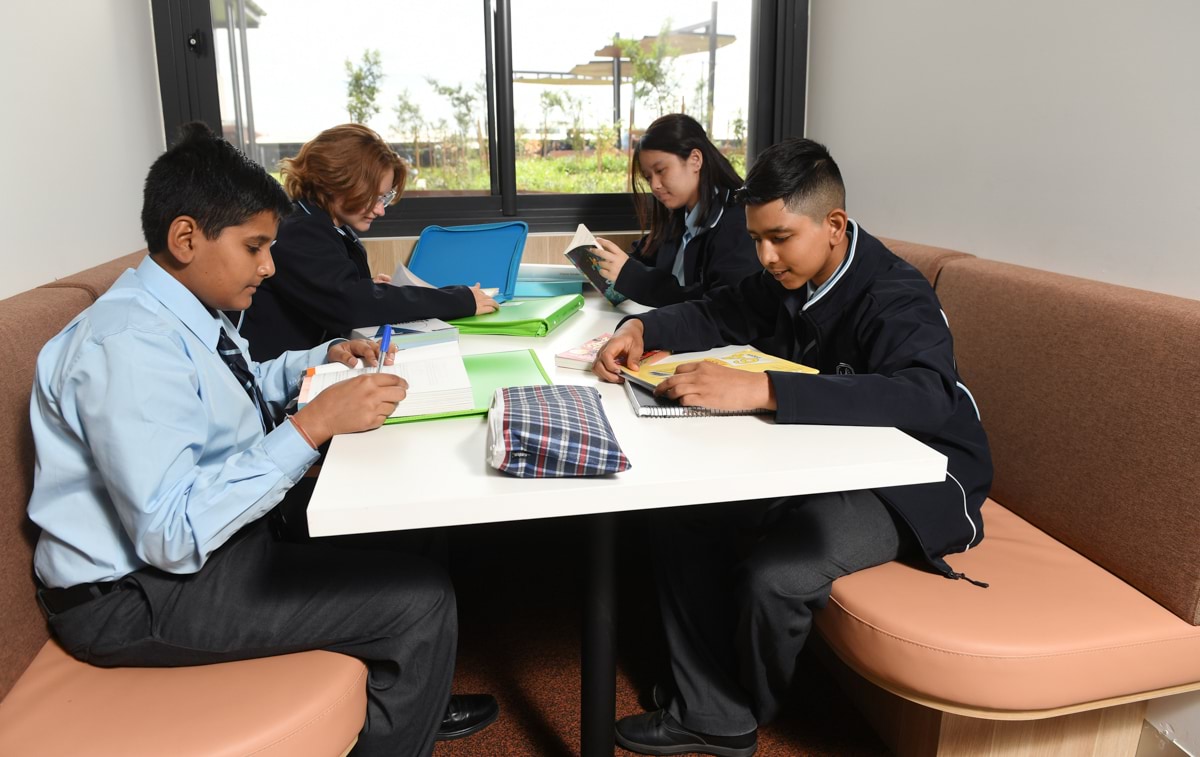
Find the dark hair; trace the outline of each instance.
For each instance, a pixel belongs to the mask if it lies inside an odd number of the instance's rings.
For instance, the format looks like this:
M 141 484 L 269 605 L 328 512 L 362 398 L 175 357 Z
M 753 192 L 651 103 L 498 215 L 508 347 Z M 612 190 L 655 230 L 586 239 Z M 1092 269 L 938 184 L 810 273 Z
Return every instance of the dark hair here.
M 207 239 L 216 239 L 226 227 L 241 225 L 256 214 L 267 211 L 281 218 L 290 212 L 291 204 L 279 183 L 261 167 L 224 139 L 217 137 L 205 123 L 193 122 L 182 125 L 178 142 L 154 161 L 145 180 L 141 223 L 148 249 L 152 254 L 165 252 L 170 225 L 175 219 L 185 215 L 193 218 Z
M 686 160 L 694 149 L 699 150 L 703 157 L 699 178 L 699 213 L 701 218 L 706 218 L 714 198 L 714 189 L 736 190 L 742 183 L 741 178 L 726 158 L 708 138 L 703 128 L 695 119 L 683 114 L 668 114 L 655 120 L 640 139 L 632 155 L 630 177 L 639 223 L 647 238 L 638 252 L 645 257 L 652 257 L 663 241 L 682 234 L 686 210 L 682 208 L 671 211 L 645 192 L 645 179 L 641 172 L 639 160 L 642 150 L 652 150 L 670 153 Z
M 789 212 L 806 215 L 816 221 L 822 221 L 831 210 L 845 208 L 845 187 L 839 168 L 824 145 L 805 138 L 790 138 L 769 147 L 759 155 L 747 174 L 745 184 L 734 196 L 738 202 L 750 205 L 762 205 L 781 198 Z
M 310 198 L 326 211 L 331 213 L 333 201 L 340 200 L 346 210 L 359 211 L 373 207 L 378 196 L 379 183 L 389 169 L 393 171 L 392 187 L 399 195 L 404 189 L 407 177 L 407 164 L 376 132 L 359 124 L 344 124 L 327 129 L 303 145 L 295 157 L 282 159 L 279 164 L 286 190 L 293 199 Z

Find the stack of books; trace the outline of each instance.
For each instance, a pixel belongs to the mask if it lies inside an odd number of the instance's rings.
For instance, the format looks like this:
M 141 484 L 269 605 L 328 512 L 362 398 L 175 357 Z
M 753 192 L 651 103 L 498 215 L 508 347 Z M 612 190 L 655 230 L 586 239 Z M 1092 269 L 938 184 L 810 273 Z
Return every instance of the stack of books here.
M 605 333 L 591 339 L 579 346 L 555 354 L 555 366 L 585 371 L 591 370 L 598 353 L 611 337 L 611 333 Z
M 398 350 L 443 343 L 457 343 L 459 332 L 455 326 L 435 318 L 392 324 L 391 344 L 396 345 Z M 370 326 L 353 329 L 352 338 L 376 339 L 381 336 L 382 326 Z
M 522 263 L 519 268 L 514 297 L 542 297 L 581 293 L 585 279 L 572 266 L 547 264 L 528 264 Z
M 612 333 L 604 333 L 587 341 L 579 346 L 555 354 L 555 366 L 578 370 L 587 371 L 591 370 L 599 352 L 611 337 Z M 650 350 L 642 354 L 641 363 L 651 363 L 669 355 L 669 351 L 661 350 Z

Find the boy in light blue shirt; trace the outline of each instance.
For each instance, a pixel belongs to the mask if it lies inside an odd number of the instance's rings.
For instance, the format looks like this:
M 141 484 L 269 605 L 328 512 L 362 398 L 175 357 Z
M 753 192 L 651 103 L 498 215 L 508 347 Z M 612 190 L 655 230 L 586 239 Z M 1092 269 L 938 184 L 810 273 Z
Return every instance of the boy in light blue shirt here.
M 291 417 L 282 414 L 307 366 L 330 361 L 375 365 L 382 357 L 374 342 L 339 340 L 261 364 L 247 360 L 246 345 L 222 311 L 244 310 L 274 265 L 269 251 L 280 219 L 291 206 L 275 179 L 201 124 L 190 124 L 181 141 L 155 161 L 146 180 L 142 222 L 150 254 L 45 345 L 38 359 L 30 412 L 37 457 L 29 516 L 42 530 L 34 557 L 40 600 L 56 637 L 75 658 L 101 666 L 172 666 L 209 663 L 316 649 L 342 652 L 363 659 L 370 669 L 367 717 L 355 755 L 428 755 L 445 717 L 456 647 L 457 621 L 453 589 L 440 567 L 418 556 L 273 540 L 266 519 L 318 458 L 317 447 L 336 434 L 377 428 L 405 396 L 406 384 L 397 376 L 375 372 L 332 387 Z M 458 727 L 464 708 L 451 706 Z

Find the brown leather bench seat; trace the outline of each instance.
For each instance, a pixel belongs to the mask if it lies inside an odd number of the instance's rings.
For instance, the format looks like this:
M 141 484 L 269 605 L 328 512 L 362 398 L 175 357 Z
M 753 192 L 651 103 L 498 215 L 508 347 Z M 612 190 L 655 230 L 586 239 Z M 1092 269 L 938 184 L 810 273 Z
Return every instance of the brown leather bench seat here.
M 1200 302 L 989 260 L 950 250 L 888 240 L 889 246 L 934 282 L 952 331 L 960 372 L 979 409 L 992 449 L 996 477 L 984 511 L 985 539 L 974 550 L 947 558 L 954 569 L 991 585 L 986 590 L 896 562 L 835 581 L 830 605 L 816 615 L 817 628 L 834 668 L 886 742 L 900 755 L 1135 754 L 1147 699 L 1200 689 L 1200 322 Z

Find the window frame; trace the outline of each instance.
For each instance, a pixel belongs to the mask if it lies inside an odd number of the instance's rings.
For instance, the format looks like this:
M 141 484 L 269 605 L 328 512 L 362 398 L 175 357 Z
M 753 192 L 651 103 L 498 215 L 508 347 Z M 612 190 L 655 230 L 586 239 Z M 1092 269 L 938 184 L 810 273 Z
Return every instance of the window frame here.
M 427 225 L 452 225 L 520 220 L 528 223 L 531 232 L 569 232 L 582 222 L 595 231 L 627 231 L 639 228 L 630 193 L 580 194 L 527 194 L 517 193 L 512 71 L 511 0 L 482 0 L 487 61 L 485 69 L 491 166 L 491 189 L 488 195 L 432 196 L 406 195 L 399 211 L 374 222 L 366 237 L 415 237 Z M 787 137 L 804 135 L 807 73 L 809 0 L 752 0 L 750 80 L 758 85 L 749 87 L 747 165 L 762 148 Z M 221 134 L 217 71 L 209 0 L 151 0 L 166 142 L 172 144 L 182 124 L 199 119 Z

